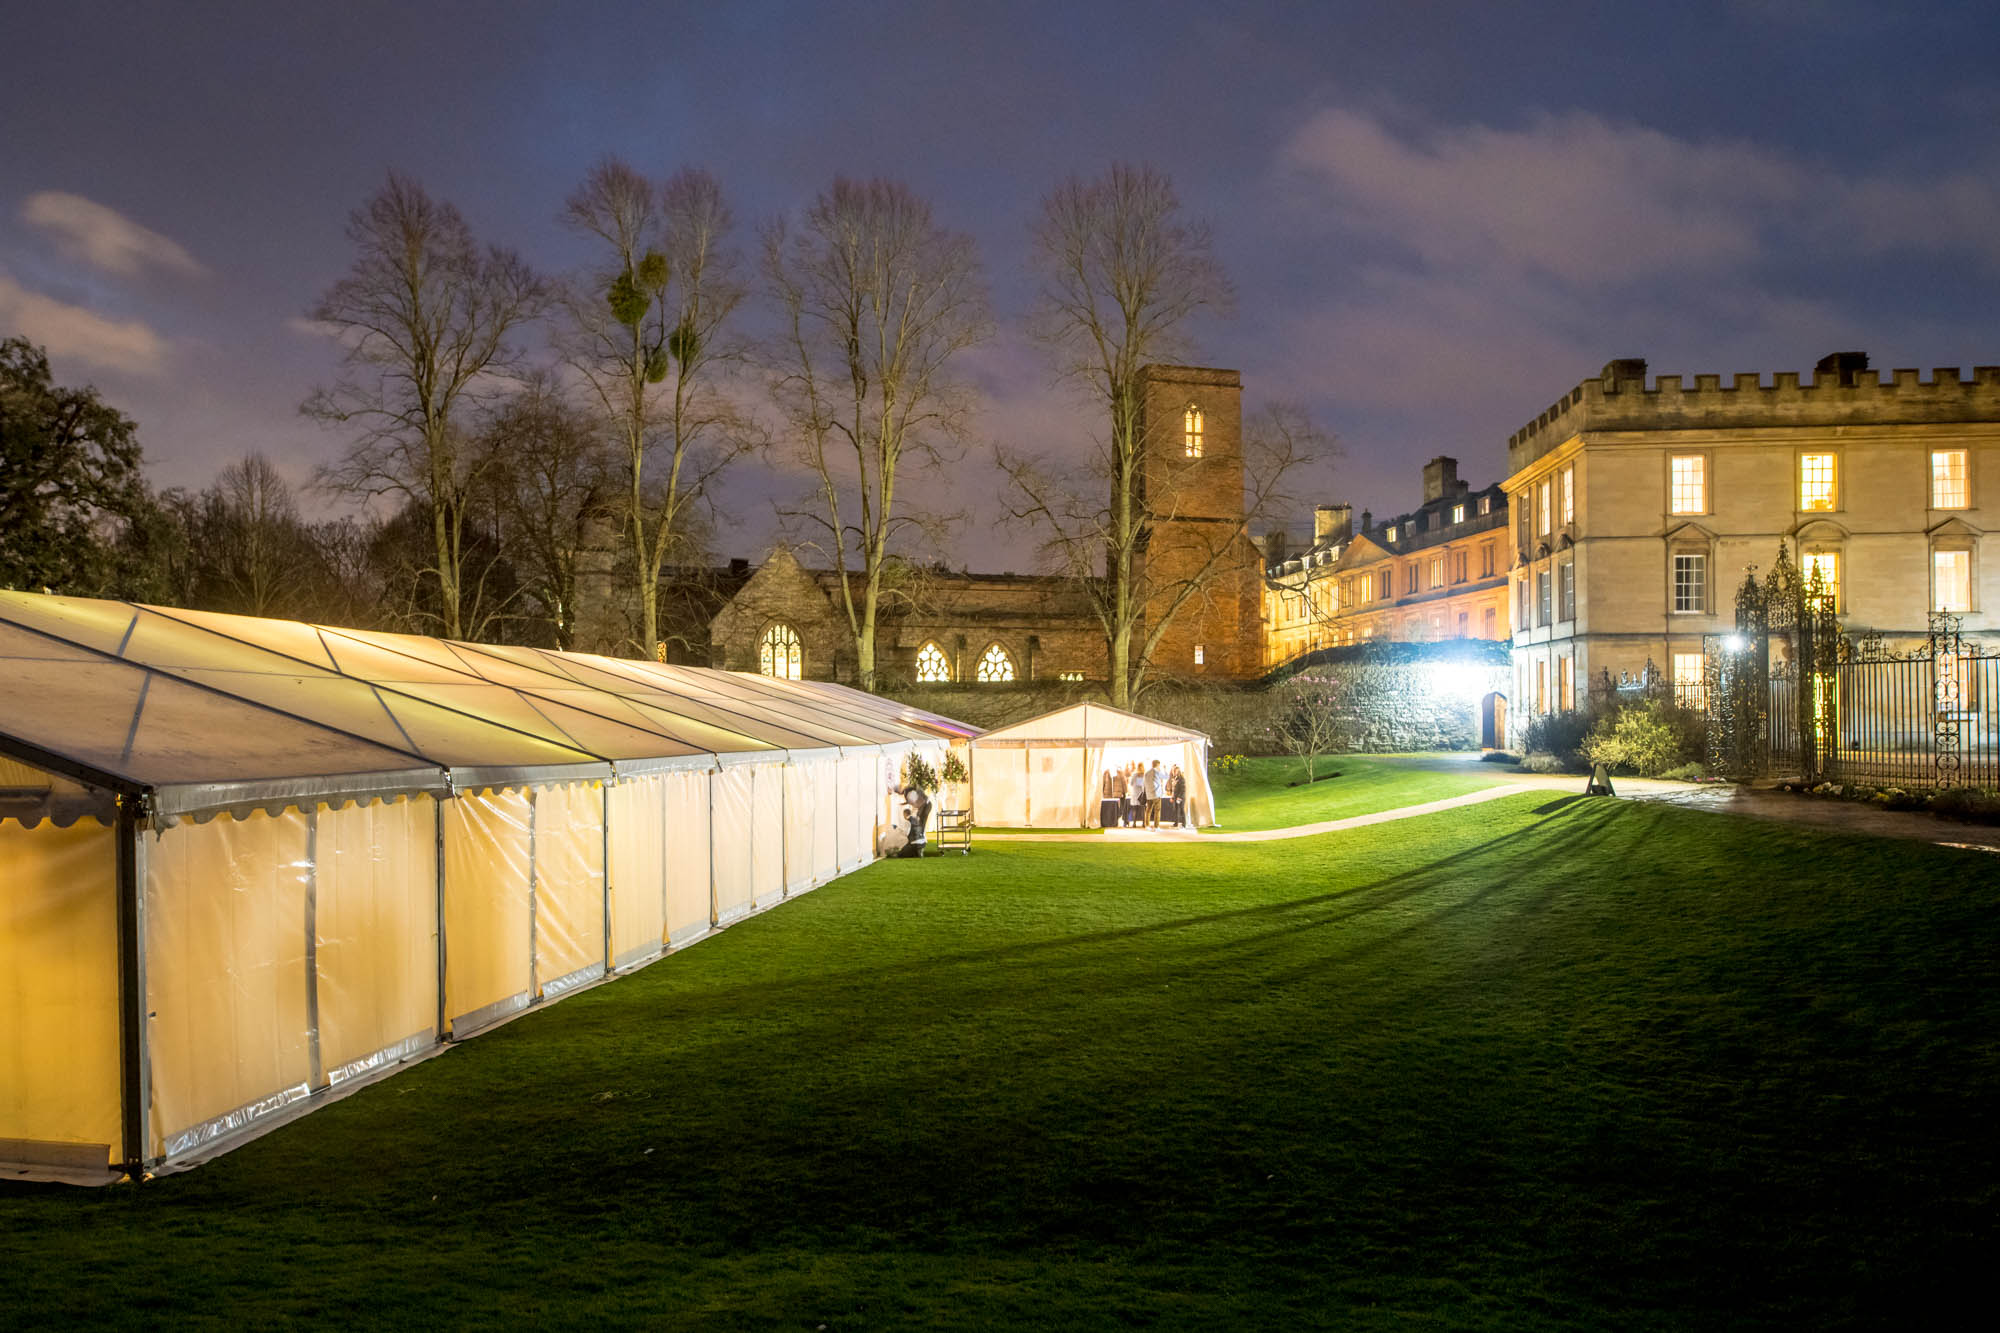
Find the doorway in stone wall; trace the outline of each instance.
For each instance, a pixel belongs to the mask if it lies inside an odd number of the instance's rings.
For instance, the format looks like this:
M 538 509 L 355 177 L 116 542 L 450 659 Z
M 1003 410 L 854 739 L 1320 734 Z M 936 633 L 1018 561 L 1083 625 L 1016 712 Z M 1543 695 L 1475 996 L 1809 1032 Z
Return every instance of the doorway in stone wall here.
M 1506 723 L 1507 701 L 1505 696 L 1497 692 L 1490 692 L 1481 700 L 1481 746 L 1487 749 L 1504 749 L 1506 742 Z

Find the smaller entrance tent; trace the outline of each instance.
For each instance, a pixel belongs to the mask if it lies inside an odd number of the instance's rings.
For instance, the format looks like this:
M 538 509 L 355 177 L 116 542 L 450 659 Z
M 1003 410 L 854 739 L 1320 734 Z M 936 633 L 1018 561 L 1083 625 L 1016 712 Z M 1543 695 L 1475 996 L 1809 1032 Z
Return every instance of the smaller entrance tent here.
M 1012 827 L 1093 827 L 1099 824 L 1102 775 L 1136 761 L 1148 767 L 1157 759 L 1165 772 L 1178 764 L 1187 778 L 1190 821 L 1199 827 L 1215 824 L 1213 800 L 1206 774 L 1210 738 L 1204 734 L 1095 703 L 1081 703 L 986 733 L 971 741 L 974 819 L 985 825 Z

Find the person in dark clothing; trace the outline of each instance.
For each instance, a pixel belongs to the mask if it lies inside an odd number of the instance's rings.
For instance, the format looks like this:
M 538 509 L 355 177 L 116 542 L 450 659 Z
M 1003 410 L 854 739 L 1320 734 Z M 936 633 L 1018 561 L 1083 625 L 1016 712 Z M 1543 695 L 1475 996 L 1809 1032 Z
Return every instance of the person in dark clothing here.
M 1177 764 L 1172 770 L 1170 778 L 1171 806 L 1170 822 L 1177 827 L 1187 826 L 1186 796 L 1187 790 L 1187 779 Z
M 1101 779 L 1100 825 L 1106 829 L 1118 826 L 1122 803 L 1122 778 L 1106 768 Z
M 904 794 L 908 841 L 898 856 L 905 858 L 919 858 L 923 856 L 925 847 L 925 828 L 931 803 L 921 789 L 913 785 L 905 789 Z

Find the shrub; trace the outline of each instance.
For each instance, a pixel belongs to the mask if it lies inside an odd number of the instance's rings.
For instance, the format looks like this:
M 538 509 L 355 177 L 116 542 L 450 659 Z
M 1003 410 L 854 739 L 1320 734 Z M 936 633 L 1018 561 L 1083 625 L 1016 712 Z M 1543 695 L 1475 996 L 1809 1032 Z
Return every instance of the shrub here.
M 1700 781 L 1708 775 L 1704 765 L 1699 763 L 1688 763 L 1667 770 L 1656 775 L 1657 777 L 1668 780 L 1688 782 Z
M 1673 770 L 1699 764 L 1704 750 L 1703 723 L 1701 717 L 1661 699 L 1649 699 L 1627 705 L 1598 720 L 1582 743 L 1583 754 L 1591 763 L 1604 763 L 1615 772 L 1655 778 Z
M 1572 772 L 1579 767 L 1578 763 L 1547 753 L 1530 752 L 1522 759 L 1520 764 L 1522 771 L 1541 774 L 1556 774 Z
M 1210 761 L 1210 768 L 1212 773 L 1223 774 L 1237 772 L 1246 767 L 1247 761 L 1244 756 L 1236 754 L 1214 755 Z
M 1531 756 L 1535 754 L 1551 756 L 1565 768 L 1582 767 L 1583 744 L 1593 725 L 1592 715 L 1582 710 L 1568 710 L 1537 715 L 1529 721 L 1525 734 L 1525 748 Z M 1558 771 L 1562 770 L 1538 769 L 1533 771 Z
M 1488 763 L 1517 764 L 1521 763 L 1520 756 L 1504 751 L 1494 750 L 1483 753 L 1480 757 L 1480 762 Z
M 1939 790 L 1932 795 L 1930 808 L 1938 814 L 1965 822 L 2000 823 L 2000 794 L 1967 787 L 1954 787 Z

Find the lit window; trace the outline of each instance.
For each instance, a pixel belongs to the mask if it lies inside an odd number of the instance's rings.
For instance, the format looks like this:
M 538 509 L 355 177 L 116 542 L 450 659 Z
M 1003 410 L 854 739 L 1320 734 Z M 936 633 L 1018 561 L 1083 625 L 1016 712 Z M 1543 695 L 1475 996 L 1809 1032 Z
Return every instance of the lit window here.
M 1543 535 L 1551 533 L 1551 482 L 1545 478 L 1537 487 L 1538 532 Z
M 1535 682 L 1534 695 L 1536 712 L 1542 713 L 1547 711 L 1547 663 L 1538 660 L 1535 664 Z
M 1204 413 L 1197 407 L 1191 405 L 1184 410 L 1184 455 L 1190 458 L 1198 458 L 1203 456 L 1204 448 Z
M 802 655 L 799 637 L 792 627 L 781 622 L 772 625 L 765 633 L 760 642 L 759 665 L 760 673 L 767 676 L 796 680 L 802 678 Z
M 1193 660 L 1195 665 L 1199 666 L 1204 664 L 1204 645 L 1196 644 L 1193 650 Z
M 1563 711 L 1573 711 L 1575 707 L 1574 663 L 1572 657 L 1565 656 L 1558 659 L 1559 705 Z
M 1464 523 L 1466 516 L 1466 507 L 1462 504 L 1453 506 L 1451 513 L 1451 522 L 1454 524 Z
M 1368 640 L 1372 639 L 1374 631 L 1373 626 L 1368 626 L 1363 628 L 1361 636 L 1363 640 Z
M 1932 507 L 1938 509 L 1963 508 L 1967 506 L 1967 455 L 1965 449 L 1935 451 L 1931 452 Z
M 986 650 L 977 667 L 977 680 L 981 683 L 1001 683 L 1014 681 L 1016 677 L 1014 661 L 1004 648 L 995 643 Z
M 1821 581 L 1823 593 L 1837 609 L 1839 605 L 1839 555 L 1835 552 L 1817 552 L 1806 554 L 1803 558 L 1800 572 L 1809 589 L 1816 573 Z
M 1971 573 L 1970 552 L 1966 550 L 1940 550 L 1933 552 L 1934 580 L 1934 609 L 1939 611 L 1965 613 L 1971 610 Z
M 1444 558 L 1440 555 L 1432 558 L 1430 565 L 1430 586 L 1435 589 L 1444 586 Z
M 1562 522 L 1567 525 L 1575 521 L 1575 503 L 1574 468 L 1566 466 L 1561 474 L 1561 492 Z
M 1670 459 L 1671 477 L 1670 510 L 1673 514 L 1701 514 L 1706 512 L 1705 457 L 1701 455 L 1679 455 Z
M 1671 657 L 1672 681 L 1676 703 L 1683 708 L 1695 710 L 1705 709 L 1704 669 L 1702 653 L 1676 653 Z
M 947 682 L 951 679 L 949 661 L 942 649 L 934 642 L 927 642 L 920 651 L 916 663 L 916 677 L 919 682 L 930 683 Z
M 1539 619 L 1538 624 L 1549 625 L 1552 619 L 1551 577 L 1549 571 L 1545 569 L 1536 574 L 1536 596 Z
M 1675 553 L 1672 558 L 1672 610 L 1676 613 L 1705 614 L 1707 610 L 1706 597 L 1707 553 Z
M 1385 540 L 1391 542 L 1395 542 L 1398 529 L 1395 525 L 1390 525 L 1385 530 Z
M 1067 670 L 1057 672 L 1057 680 L 1065 682 L 1080 682 L 1084 680 L 1084 673 L 1079 670 Z
M 1477 514 L 1484 515 L 1491 513 L 1491 505 L 1492 501 L 1490 496 L 1481 496 L 1477 502 Z
M 1576 615 L 1575 570 L 1573 561 L 1566 561 L 1559 566 L 1559 606 L 1562 619 L 1573 621 Z
M 1829 511 L 1835 509 L 1835 456 L 1829 452 L 1800 455 L 1800 510 L 1805 511 Z

